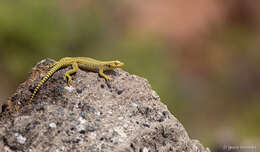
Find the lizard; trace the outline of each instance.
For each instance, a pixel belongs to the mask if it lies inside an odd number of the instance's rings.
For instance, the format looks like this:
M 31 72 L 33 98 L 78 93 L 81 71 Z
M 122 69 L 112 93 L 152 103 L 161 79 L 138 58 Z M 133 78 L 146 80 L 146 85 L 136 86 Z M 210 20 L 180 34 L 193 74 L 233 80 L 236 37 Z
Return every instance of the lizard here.
M 101 61 L 86 57 L 63 57 L 65 58 L 61 58 L 59 61 L 55 61 L 46 67 L 48 68 L 46 69 L 50 69 L 47 73 L 41 80 L 33 91 L 33 92 L 29 100 L 29 104 L 31 104 L 35 96 L 39 90 L 42 85 L 57 71 L 62 68 L 69 66 L 73 66 L 71 67 L 73 68 L 65 72 L 64 77 L 65 82 L 67 79 L 67 84 L 70 86 L 72 82 L 71 74 L 73 74 L 77 72 L 79 68 L 84 70 L 88 70 L 96 72 L 98 72 L 100 76 L 107 80 L 111 81 L 113 79 L 108 76 L 104 74 L 104 71 L 107 71 L 122 67 L 125 64 L 122 62 L 117 60 L 111 61 Z

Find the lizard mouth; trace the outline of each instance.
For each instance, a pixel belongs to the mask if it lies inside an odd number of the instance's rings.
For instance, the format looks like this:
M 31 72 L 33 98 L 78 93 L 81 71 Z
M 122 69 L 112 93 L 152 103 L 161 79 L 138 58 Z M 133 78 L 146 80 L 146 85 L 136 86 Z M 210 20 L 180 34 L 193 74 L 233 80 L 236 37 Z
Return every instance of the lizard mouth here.
M 124 66 L 124 63 L 123 62 L 119 62 L 121 63 L 116 66 L 120 67 Z

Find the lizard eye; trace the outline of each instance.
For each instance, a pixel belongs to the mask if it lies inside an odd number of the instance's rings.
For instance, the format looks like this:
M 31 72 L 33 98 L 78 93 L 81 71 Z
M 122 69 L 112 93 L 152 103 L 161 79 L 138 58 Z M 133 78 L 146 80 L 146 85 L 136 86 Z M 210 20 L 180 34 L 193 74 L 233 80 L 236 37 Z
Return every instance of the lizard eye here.
M 111 65 L 109 64 L 105 65 L 109 68 L 111 68 Z
M 116 65 L 118 65 L 118 63 L 116 62 L 113 63 Z

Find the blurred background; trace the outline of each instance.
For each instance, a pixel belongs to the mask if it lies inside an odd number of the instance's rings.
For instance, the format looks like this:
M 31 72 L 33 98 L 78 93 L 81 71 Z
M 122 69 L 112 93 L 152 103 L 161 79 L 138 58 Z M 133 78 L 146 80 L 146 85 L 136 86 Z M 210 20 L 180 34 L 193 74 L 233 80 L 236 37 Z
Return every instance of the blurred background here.
M 224 152 L 223 145 L 260 146 L 260 53 L 260 1 L 232 0 L 228 1 L 222 0 L 166 0 L 162 1 L 154 0 L 145 1 L 135 0 L 127 0 L 123 1 L 115 0 L 98 1 L 84 0 L 75 1 L 71 0 L 19 1 L 4 1 L 0 0 L 0 102 L 5 103 L 10 95 L 15 92 L 18 85 L 27 79 L 32 67 L 39 61 L 45 58 L 57 59 L 67 56 L 85 56 L 103 60 L 109 60 L 118 59 L 126 63 L 124 69 L 130 73 L 147 78 L 156 92 L 160 95 L 162 101 L 167 104 L 169 109 L 184 125 L 191 138 L 199 139 L 204 145 L 210 147 L 212 151 Z

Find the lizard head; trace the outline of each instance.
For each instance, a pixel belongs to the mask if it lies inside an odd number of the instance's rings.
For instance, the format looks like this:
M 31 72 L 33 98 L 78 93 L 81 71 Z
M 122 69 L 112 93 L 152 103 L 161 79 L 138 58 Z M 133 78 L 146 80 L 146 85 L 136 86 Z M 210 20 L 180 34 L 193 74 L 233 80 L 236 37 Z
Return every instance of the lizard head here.
M 108 70 L 112 70 L 116 68 L 120 68 L 120 67 L 124 66 L 124 63 L 120 61 L 116 60 L 115 61 L 111 61 L 106 63 L 105 65 L 105 69 Z

